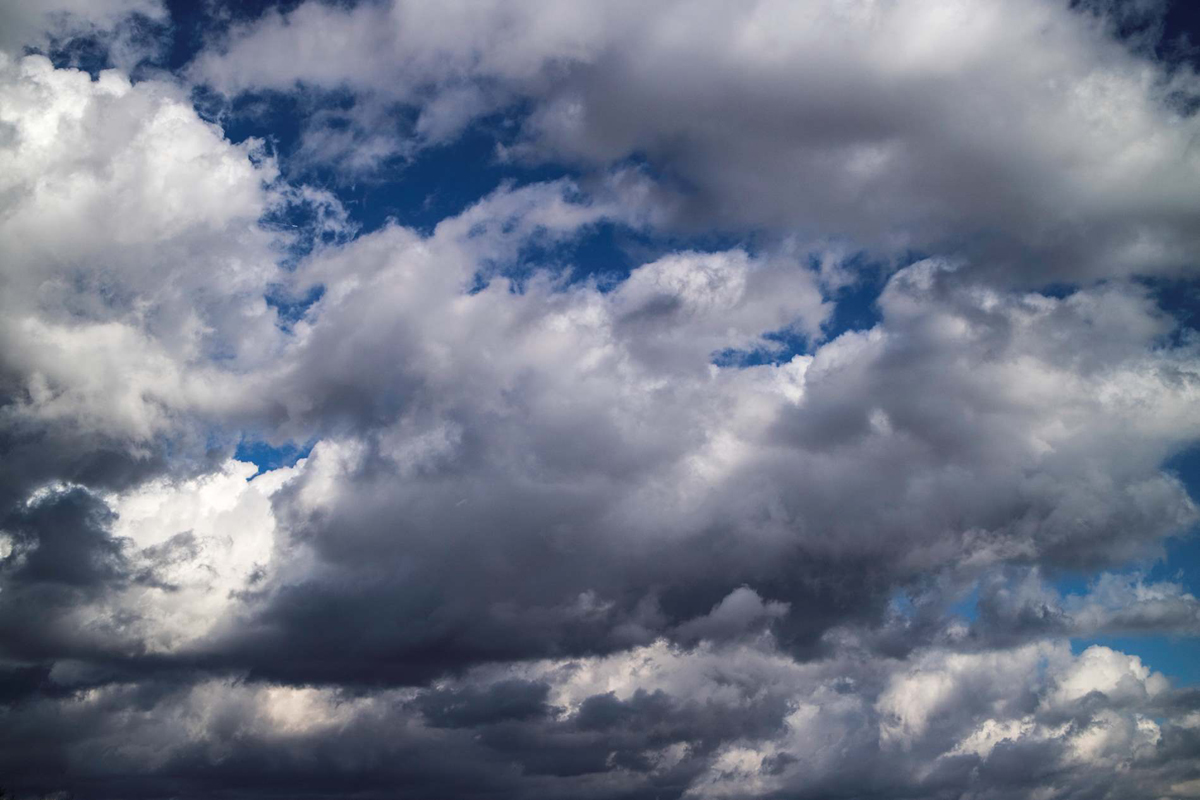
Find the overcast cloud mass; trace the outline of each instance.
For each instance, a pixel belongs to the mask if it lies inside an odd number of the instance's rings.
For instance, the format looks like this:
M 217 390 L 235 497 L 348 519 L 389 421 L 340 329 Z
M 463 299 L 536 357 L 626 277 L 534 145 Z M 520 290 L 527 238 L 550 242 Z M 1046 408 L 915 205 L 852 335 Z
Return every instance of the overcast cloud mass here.
M 882 0 L 611 2 L 0 0 L 0 788 L 11 798 L 796 798 L 1096 800 L 1200 798 L 1200 457 L 1200 21 L 1188 0 Z

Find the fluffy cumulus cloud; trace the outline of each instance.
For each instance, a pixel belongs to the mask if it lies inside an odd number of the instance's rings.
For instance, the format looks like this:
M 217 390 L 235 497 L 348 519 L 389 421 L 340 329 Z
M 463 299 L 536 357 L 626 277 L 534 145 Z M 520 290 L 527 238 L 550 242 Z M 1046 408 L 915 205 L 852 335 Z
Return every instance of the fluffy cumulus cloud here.
M 1193 213 L 1200 196 L 1200 150 L 1192 145 L 1200 128 L 1191 114 L 1200 85 L 1190 67 L 1167 73 L 1112 39 L 1113 16 L 1093 14 L 1057 0 L 896 2 L 718 2 L 700 4 L 658 3 L 551 4 L 539 3 L 365 3 L 348 8 L 311 1 L 237 26 L 191 66 L 191 76 L 224 92 L 294 89 L 351 93 L 356 100 L 331 131 L 320 117 L 310 127 L 313 155 L 361 162 L 365 153 L 401 155 L 457 135 L 471 120 L 517 101 L 532 105 L 516 140 L 501 151 L 508 158 L 563 159 L 595 167 L 642 159 L 665 177 L 675 223 L 688 226 L 765 227 L 842 237 L 883 250 L 953 246 L 971 251 L 988 267 L 1028 280 L 1178 271 L 1190 265 L 1197 247 Z M 381 109 L 401 107 L 417 114 L 390 148 L 379 147 Z
M 17 798 L 231 797 L 940 798 L 991 800 L 1200 796 L 1200 696 L 1174 661 L 1159 665 L 1137 642 L 1194 647 L 1200 624 L 1188 535 L 1200 520 L 1189 466 L 1200 434 L 1200 339 L 1195 326 L 1200 217 L 1199 82 L 1187 61 L 1166 60 L 1180 40 L 1169 3 L 974 2 L 342 4 L 309 1 L 256 11 L 215 3 L 172 14 L 155 3 L 11 4 L 0 15 L 0 517 L 0 787 Z M 475 189 L 430 222 L 435 197 L 451 184 Z

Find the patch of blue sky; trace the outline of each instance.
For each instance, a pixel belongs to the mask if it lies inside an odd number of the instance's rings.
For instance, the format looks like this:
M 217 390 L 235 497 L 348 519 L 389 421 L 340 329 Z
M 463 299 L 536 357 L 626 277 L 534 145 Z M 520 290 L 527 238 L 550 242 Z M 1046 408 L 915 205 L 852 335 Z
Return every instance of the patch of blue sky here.
M 973 622 L 977 620 L 979 615 L 978 603 L 980 596 L 980 591 L 977 582 L 959 598 L 948 607 L 948 613 L 954 616 L 960 617 L 968 621 Z
M 1061 300 L 1065 299 L 1078 292 L 1080 287 L 1076 284 L 1066 283 L 1059 283 L 1046 284 L 1037 289 L 1036 293 L 1052 299 Z
M 95 81 L 100 72 L 113 66 L 110 59 L 108 46 L 97 39 L 81 37 L 62 42 L 52 41 L 45 51 L 38 48 L 26 47 L 26 54 L 40 53 L 47 56 L 56 68 L 71 68 L 86 71 Z
M 875 260 L 864 251 L 853 254 L 844 260 L 841 266 L 853 276 L 852 282 L 835 290 L 830 298 L 834 304 L 833 313 L 822 327 L 826 340 L 832 340 L 847 332 L 868 330 L 882 321 L 877 302 L 886 284 L 888 278 L 894 271 L 926 258 L 924 254 L 914 252 L 905 254 L 894 262 Z M 810 264 L 815 270 L 819 265 L 819 255 L 810 256 Z
M 276 314 L 278 326 L 289 331 L 298 321 L 302 319 L 309 309 L 325 295 L 325 288 L 322 284 L 311 288 L 306 294 L 299 296 L 290 295 L 280 287 L 272 289 L 264 296 L 268 306 L 274 310 Z
M 308 442 L 300 444 L 291 441 L 275 445 L 259 438 L 243 437 L 235 449 L 234 458 L 239 461 L 253 463 L 258 469 L 258 474 L 283 467 L 290 467 L 309 455 L 315 442 Z
M 808 353 L 811 348 L 809 337 L 791 327 L 763 334 L 763 345 L 748 350 L 726 349 L 713 354 L 710 362 L 721 367 L 732 367 L 743 368 L 767 365 L 776 366 L 790 362 L 796 355 Z
M 892 594 L 889 603 L 889 610 L 895 614 L 911 621 L 918 614 L 918 608 L 907 591 L 897 591 Z
M 668 253 L 683 249 L 702 249 L 705 243 L 691 241 L 692 247 L 684 247 L 675 239 L 650 235 L 621 224 L 603 220 L 585 227 L 569 240 L 551 240 L 534 237 L 522 248 L 513 263 L 489 264 L 477 275 L 477 284 L 485 285 L 492 276 L 502 276 L 512 281 L 514 290 L 522 292 L 525 282 L 536 272 L 548 271 L 561 278 L 565 286 L 592 282 L 603 292 L 610 290 L 629 277 L 633 270 Z
M 1141 281 L 1147 288 L 1160 309 L 1174 318 L 1178 326 L 1170 332 L 1160 344 L 1164 347 L 1176 347 L 1195 342 L 1200 328 L 1200 278 L 1145 278 Z
M 570 240 L 543 240 L 535 236 L 521 248 L 514 259 L 502 261 L 485 260 L 475 277 L 475 289 L 483 288 L 498 278 L 507 279 L 512 293 L 523 293 L 529 280 L 537 273 L 550 273 L 565 287 L 592 281 L 604 291 L 624 280 L 637 265 L 631 263 L 627 252 L 619 244 L 615 226 L 609 223 L 598 223 L 586 227 Z
M 352 132 L 353 95 L 343 92 L 305 90 L 250 92 L 228 100 L 200 86 L 192 98 L 208 119 L 220 122 L 228 139 L 236 144 L 252 137 L 263 140 L 278 160 L 284 178 L 329 191 L 342 203 L 350 219 L 364 234 L 393 222 L 429 234 L 441 220 L 454 216 L 506 183 L 516 186 L 568 177 L 577 179 L 580 173 L 567 167 L 501 158 L 498 148 L 513 144 L 519 133 L 519 121 L 528 111 L 519 104 L 476 121 L 453 139 L 411 150 L 403 145 L 413 140 L 416 111 L 398 104 L 386 115 L 393 127 L 388 133 L 397 148 L 363 167 L 348 170 L 345 163 L 303 157 L 304 138 L 317 117 L 326 130 Z

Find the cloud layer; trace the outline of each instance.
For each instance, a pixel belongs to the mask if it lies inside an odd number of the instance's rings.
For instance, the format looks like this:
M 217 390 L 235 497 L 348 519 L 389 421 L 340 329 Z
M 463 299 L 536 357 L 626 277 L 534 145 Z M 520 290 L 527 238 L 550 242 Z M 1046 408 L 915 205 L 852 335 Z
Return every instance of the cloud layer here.
M 1200 607 L 1187 574 L 1152 575 L 1155 562 L 1200 516 L 1174 462 L 1200 439 L 1200 338 L 1178 309 L 1194 281 L 1200 177 L 1195 74 L 1116 38 L 1113 8 L 1045 2 L 853 2 L 790 5 L 303 4 L 248 19 L 212 6 L 186 38 L 200 48 L 174 72 L 132 30 L 164 37 L 184 24 L 153 4 L 7 10 L 0 68 L 0 775 L 16 797 L 765 797 L 1096 798 L 1200 796 L 1200 696 L 1136 655 L 1086 641 L 1102 636 L 1200 636 Z M 537 178 L 503 182 L 430 228 L 355 220 L 350 185 L 395 180 L 396 164 L 436 158 L 474 125 L 498 132 L 486 164 L 539 165 Z M 243 103 L 283 97 L 305 109 L 292 150 L 273 133 L 230 139 Z M 582 270 L 578 255 L 613 230 L 631 242 L 632 269 Z M 105 49 L 114 68 L 89 73 L 69 66 L 82 40 Z M 249 463 L 249 443 L 299 453 L 283 467 Z M 847 328 L 840 315 L 867 290 L 870 322 Z
M 1194 263 L 1200 159 L 1195 118 L 1180 112 L 1195 102 L 1200 86 L 1189 67 L 1167 73 L 1112 39 L 1110 18 L 1050 0 L 897 2 L 731 3 L 614 3 L 548 7 L 542 3 L 363 4 L 348 8 L 311 2 L 233 28 L 217 48 L 194 61 L 190 76 L 227 93 L 261 90 L 349 91 L 356 100 L 333 131 L 315 117 L 308 133 L 313 156 L 360 162 L 366 153 L 398 156 L 452 138 L 473 120 L 519 100 L 532 105 L 515 142 L 502 151 L 507 158 L 562 159 L 596 168 L 640 158 L 665 177 L 675 223 L 688 226 L 761 227 L 850 239 L 883 251 L 953 247 L 973 253 L 978 266 L 1031 284 L 1135 273 L 1178 272 Z M 385 109 L 398 106 L 417 112 L 411 127 L 387 126 Z

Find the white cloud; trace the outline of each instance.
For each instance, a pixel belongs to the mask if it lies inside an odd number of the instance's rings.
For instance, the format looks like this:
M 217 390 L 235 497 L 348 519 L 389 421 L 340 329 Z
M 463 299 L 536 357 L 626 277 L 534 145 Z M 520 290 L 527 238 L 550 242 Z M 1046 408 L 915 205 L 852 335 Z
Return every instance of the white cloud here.
M 1102 646 L 1091 646 L 1082 652 L 1072 665 L 1059 676 L 1056 688 L 1046 701 L 1051 704 L 1062 704 L 1077 700 L 1094 691 L 1116 698 L 1131 694 L 1137 698 L 1152 697 L 1166 689 L 1169 684 L 1161 674 L 1152 672 L 1137 656 L 1130 656 Z
M 363 4 L 346 9 L 310 2 L 285 15 L 273 12 L 235 29 L 221 46 L 198 57 L 191 75 L 226 92 L 304 87 L 354 92 L 363 110 L 394 102 L 419 109 L 415 145 L 452 138 L 469 120 L 522 99 L 533 103 L 522 143 L 508 154 L 606 165 L 636 154 L 692 188 L 676 210 L 705 226 L 798 229 L 813 235 L 840 236 L 884 248 L 955 246 L 1002 265 L 1006 278 L 1037 282 L 1186 269 L 1198 244 L 1188 222 L 1200 202 L 1200 150 L 1189 146 L 1197 131 L 1196 117 L 1180 114 L 1172 97 L 1196 95 L 1198 82 L 1187 68 L 1170 73 L 1114 41 L 1103 19 L 1053 0 L 882 3 L 858 0 L 797 5 L 788 2 L 676 4 L 575 4 L 552 8 L 540 3 Z M 378 128 L 363 121 L 359 138 Z
M 132 85 L 120 72 L 106 71 L 96 81 L 79 71 L 56 69 L 41 55 L 15 60 L 0 54 L 0 122 L 10 132 L 0 147 L 0 190 L 5 208 L 0 227 L 6 368 L 23 376 L 19 401 L 5 413 L 28 420 L 143 442 L 172 429 L 175 415 L 217 408 L 227 411 L 238 404 L 229 368 L 264 362 L 277 348 L 274 315 L 262 299 L 265 287 L 281 277 L 270 233 L 258 227 L 258 219 L 275 201 L 265 185 L 276 177 L 273 165 L 254 156 L 253 142 L 232 146 L 215 126 L 201 120 L 178 86 L 148 80 Z
M 157 656 L 195 650 L 211 632 L 233 624 L 235 615 L 244 608 L 245 597 L 273 575 L 278 530 L 270 498 L 304 466 L 276 470 L 255 476 L 256 468 L 245 462 L 229 461 L 217 472 L 180 482 L 162 478 L 105 499 L 115 515 L 110 534 L 121 544 L 132 578 L 71 610 L 71 618 L 84 630 L 91 628 L 110 638 L 100 645 L 112 649 L 130 648 Z

